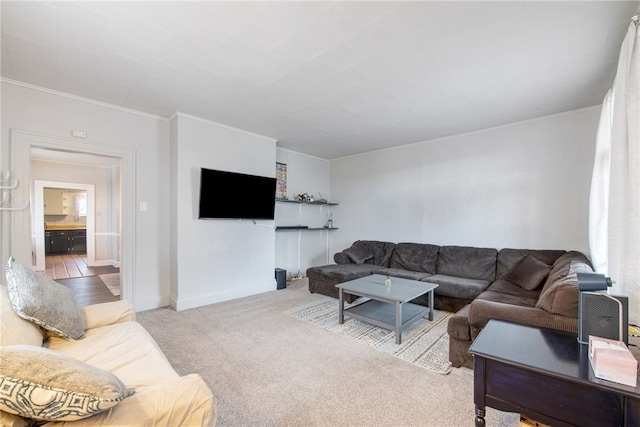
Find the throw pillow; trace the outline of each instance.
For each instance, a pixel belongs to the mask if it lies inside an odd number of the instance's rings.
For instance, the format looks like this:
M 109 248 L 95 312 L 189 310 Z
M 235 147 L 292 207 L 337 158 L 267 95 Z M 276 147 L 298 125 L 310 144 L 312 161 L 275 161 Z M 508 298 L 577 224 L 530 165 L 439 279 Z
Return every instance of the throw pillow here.
M 343 251 L 349 258 L 353 263 L 358 264 L 362 264 L 369 260 L 373 258 L 373 253 L 365 244 L 360 241 L 358 241 L 351 246 Z
M 2 368 L 0 375 L 0 410 L 23 417 L 47 421 L 72 421 L 85 418 L 108 409 L 127 397 L 133 394 L 116 376 L 109 372 L 92 366 L 73 358 L 42 347 L 22 345 L 0 347 L 0 364 Z
M 11 257 L 6 267 L 7 286 L 14 311 L 22 318 L 32 321 L 55 334 L 68 339 L 79 339 L 83 337 L 85 327 L 84 318 L 73 293 L 69 288 L 50 279 L 43 275 L 23 266 Z
M 504 277 L 504 279 L 527 290 L 535 290 L 542 284 L 549 274 L 552 268 L 552 267 L 530 255 L 528 255 L 515 264 Z

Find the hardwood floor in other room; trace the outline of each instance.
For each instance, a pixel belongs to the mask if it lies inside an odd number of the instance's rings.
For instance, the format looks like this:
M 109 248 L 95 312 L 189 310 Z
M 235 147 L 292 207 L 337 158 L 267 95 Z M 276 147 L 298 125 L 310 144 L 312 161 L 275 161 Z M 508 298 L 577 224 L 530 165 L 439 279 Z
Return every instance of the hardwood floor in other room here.
M 41 272 L 46 276 L 54 280 L 72 278 L 93 276 L 101 273 L 95 273 L 92 269 L 88 267 L 86 254 L 63 254 L 59 255 L 47 255 L 45 258 L 45 270 Z
M 65 279 L 59 279 L 55 281 L 68 287 L 73 291 L 79 305 L 84 306 L 94 304 L 121 300 L 119 296 L 114 296 L 104 283 L 99 276 L 88 276 L 90 277 L 85 277 Z

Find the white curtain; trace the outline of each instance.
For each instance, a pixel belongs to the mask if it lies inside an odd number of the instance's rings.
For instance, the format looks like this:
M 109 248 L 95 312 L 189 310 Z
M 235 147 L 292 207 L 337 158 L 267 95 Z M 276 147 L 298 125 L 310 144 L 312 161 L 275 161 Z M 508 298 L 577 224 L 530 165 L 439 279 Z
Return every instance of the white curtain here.
M 612 88 L 604 99 L 597 137 L 596 152 L 592 181 L 590 207 L 590 248 L 592 260 L 597 272 L 610 276 L 616 283 L 610 293 L 630 296 L 630 323 L 640 324 L 640 101 L 640 35 L 637 18 L 631 22 L 622 45 L 615 81 Z

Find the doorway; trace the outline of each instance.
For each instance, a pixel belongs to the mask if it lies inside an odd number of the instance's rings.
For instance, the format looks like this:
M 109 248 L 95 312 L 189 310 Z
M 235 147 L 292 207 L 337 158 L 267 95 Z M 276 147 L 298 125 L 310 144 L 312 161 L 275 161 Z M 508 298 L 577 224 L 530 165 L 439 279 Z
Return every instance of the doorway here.
M 135 181 L 135 149 L 125 148 L 17 130 L 11 130 L 11 165 L 12 173 L 20 184 L 13 193 L 13 198 L 16 203 L 28 204 L 29 208 L 11 213 L 11 219 L 9 251 L 19 261 L 25 263 L 34 262 L 36 257 L 32 250 L 38 227 L 42 228 L 42 239 L 36 239 L 43 243 L 44 235 L 44 221 L 36 220 L 40 215 L 36 216 L 35 209 L 42 209 L 42 204 L 35 201 L 36 194 L 31 162 L 33 150 L 44 150 L 64 156 L 89 156 L 115 159 L 120 163 L 119 171 L 113 178 L 119 189 L 118 202 L 113 207 L 119 214 L 113 222 L 113 236 L 115 240 L 112 245 L 120 256 L 120 283 L 121 297 L 134 301 L 135 253 L 135 201 L 134 197 Z M 102 234 L 95 231 L 93 236 Z M 23 232 L 31 229 L 30 233 Z
M 32 209 L 34 213 L 35 237 L 33 244 L 35 255 L 36 271 L 43 271 L 46 267 L 46 254 L 51 251 L 47 246 L 45 239 L 45 230 L 58 232 L 52 228 L 56 222 L 70 225 L 61 225 L 60 230 L 72 230 L 76 228 L 72 222 L 76 216 L 80 217 L 81 212 L 75 213 L 75 201 L 65 200 L 64 193 L 70 195 L 74 191 L 83 191 L 86 197 L 84 217 L 85 242 L 83 251 L 87 257 L 87 263 L 89 267 L 95 265 L 95 217 L 94 213 L 95 199 L 95 186 L 91 184 L 86 184 L 52 181 L 34 180 L 34 205 Z M 60 206 L 45 208 L 45 189 L 58 190 L 61 194 Z M 57 240 L 57 236 L 47 236 L 53 244 L 58 244 L 58 240 L 65 240 L 65 245 L 69 240 L 62 236 Z M 52 253 L 59 253 L 63 250 L 57 247 Z M 72 202 L 74 206 L 72 210 L 71 206 Z M 72 247 L 70 252 L 74 252 Z

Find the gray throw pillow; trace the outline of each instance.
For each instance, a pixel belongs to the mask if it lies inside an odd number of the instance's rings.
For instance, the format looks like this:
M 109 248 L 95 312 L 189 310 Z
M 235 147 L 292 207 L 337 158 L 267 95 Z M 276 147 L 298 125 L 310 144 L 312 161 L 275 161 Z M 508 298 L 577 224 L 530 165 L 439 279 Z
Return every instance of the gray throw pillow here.
M 27 418 L 49 421 L 75 421 L 109 409 L 133 393 L 112 373 L 92 366 L 69 356 L 41 347 L 25 345 L 0 346 L 0 364 L 2 368 L 0 375 L 0 410 Z
M 527 290 L 535 290 L 541 285 L 548 276 L 552 268 L 552 267 L 530 255 L 528 255 L 515 264 L 504 277 L 504 279 Z
M 374 254 L 365 244 L 360 241 L 358 241 L 351 246 L 343 251 L 349 258 L 353 263 L 358 264 L 362 264 L 369 260 L 373 258 Z
M 23 266 L 12 257 L 8 261 L 6 268 L 7 286 L 13 309 L 20 317 L 33 322 L 61 337 L 76 340 L 84 337 L 85 324 L 83 315 L 73 293 L 69 288 Z

